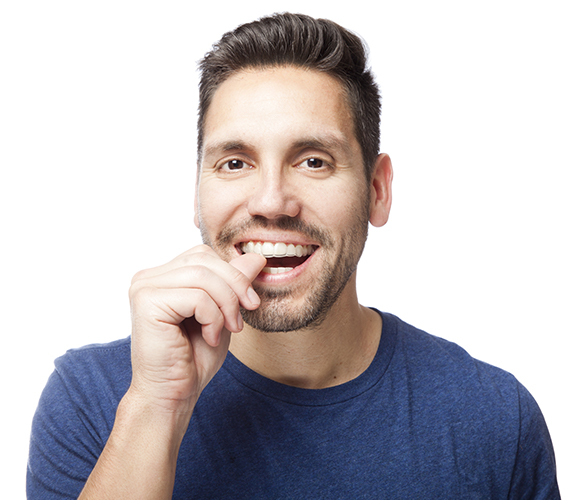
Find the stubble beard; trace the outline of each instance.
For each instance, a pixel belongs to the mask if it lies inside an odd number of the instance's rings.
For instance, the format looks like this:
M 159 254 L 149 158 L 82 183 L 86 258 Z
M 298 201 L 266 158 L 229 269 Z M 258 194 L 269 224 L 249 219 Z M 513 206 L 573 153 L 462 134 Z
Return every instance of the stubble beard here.
M 367 237 L 369 213 L 363 206 L 364 210 L 354 214 L 354 222 L 343 236 L 339 250 L 336 249 L 336 243 L 328 232 L 316 226 L 307 224 L 296 218 L 287 217 L 275 220 L 269 220 L 262 217 L 255 217 L 235 227 L 225 227 L 212 242 L 200 217 L 200 229 L 204 243 L 210 246 L 224 258 L 228 260 L 230 242 L 238 235 L 251 228 L 258 227 L 274 228 L 294 231 L 307 236 L 320 243 L 320 247 L 328 259 L 323 270 L 314 280 L 314 285 L 306 292 L 303 302 L 299 305 L 290 304 L 290 300 L 297 291 L 291 288 L 274 289 L 253 285 L 261 300 L 260 306 L 254 310 L 240 309 L 245 322 L 253 328 L 263 332 L 286 332 L 319 326 L 325 319 L 328 313 L 339 297 L 355 271 Z

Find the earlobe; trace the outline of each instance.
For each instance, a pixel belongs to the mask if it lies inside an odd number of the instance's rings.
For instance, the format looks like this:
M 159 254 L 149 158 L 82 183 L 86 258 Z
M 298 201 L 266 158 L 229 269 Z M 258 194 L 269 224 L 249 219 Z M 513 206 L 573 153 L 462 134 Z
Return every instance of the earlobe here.
M 390 157 L 386 154 L 380 154 L 377 158 L 370 185 L 370 194 L 371 198 L 370 205 L 370 223 L 376 227 L 380 227 L 386 224 L 388 220 L 391 207 L 392 195 L 392 188 L 393 171 Z

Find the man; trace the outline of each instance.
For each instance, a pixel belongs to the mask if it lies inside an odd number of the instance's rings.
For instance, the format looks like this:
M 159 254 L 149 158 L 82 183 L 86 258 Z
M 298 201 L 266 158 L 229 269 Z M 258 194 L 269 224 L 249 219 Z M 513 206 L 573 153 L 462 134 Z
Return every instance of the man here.
M 511 375 L 470 358 L 462 349 L 358 303 L 355 287 L 356 267 L 366 239 L 368 224 L 384 226 L 390 212 L 392 169 L 389 157 L 379 153 L 379 97 L 358 38 L 333 23 L 285 13 L 245 25 L 224 36 L 201 63 L 198 169 L 195 220 L 207 245 L 191 249 L 165 265 L 137 273 L 130 289 L 133 324 L 132 339 L 75 350 L 58 360 L 35 417 L 28 475 L 28 494 L 34 498 L 224 498 L 558 498 L 553 451 L 543 418 L 532 397 Z

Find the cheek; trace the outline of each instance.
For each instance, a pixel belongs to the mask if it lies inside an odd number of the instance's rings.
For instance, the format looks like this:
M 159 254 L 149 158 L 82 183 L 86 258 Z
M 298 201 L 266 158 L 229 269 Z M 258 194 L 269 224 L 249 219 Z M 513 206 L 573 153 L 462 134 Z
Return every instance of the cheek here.
M 206 229 L 218 231 L 224 225 L 230 222 L 241 210 L 243 205 L 243 195 L 241 191 L 235 187 L 223 185 L 213 185 L 210 184 L 201 186 L 198 192 L 198 198 L 196 212 L 196 219 L 201 220 Z
M 363 220 L 369 210 L 369 194 L 366 188 L 361 186 L 350 185 L 346 186 L 339 186 L 340 189 L 317 190 L 314 196 L 315 199 L 314 204 L 324 223 L 334 229 L 338 228 L 344 230 L 358 223 L 358 219 Z

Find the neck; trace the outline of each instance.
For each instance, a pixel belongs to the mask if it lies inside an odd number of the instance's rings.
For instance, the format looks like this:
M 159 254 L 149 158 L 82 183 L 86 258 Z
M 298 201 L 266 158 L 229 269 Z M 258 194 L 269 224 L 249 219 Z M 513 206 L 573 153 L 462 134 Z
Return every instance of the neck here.
M 381 319 L 377 313 L 360 305 L 357 299 L 354 280 L 350 279 L 348 284 L 320 325 L 290 332 L 261 332 L 246 325 L 242 332 L 232 335 L 230 350 L 242 363 L 263 376 L 281 383 L 298 387 L 316 389 L 339 385 L 355 378 L 365 371 L 373 359 L 378 348 L 381 330 Z

